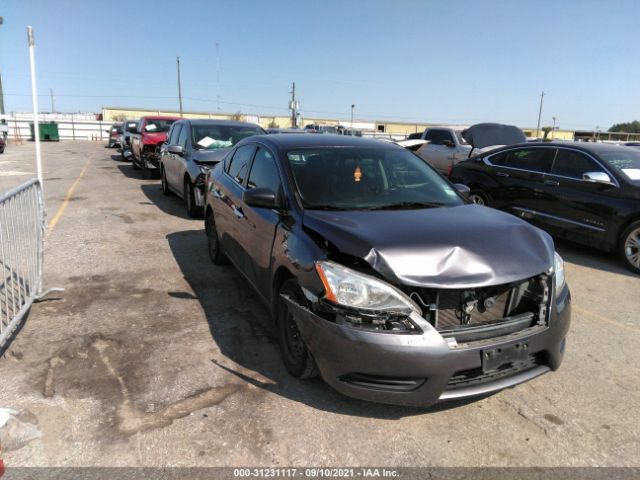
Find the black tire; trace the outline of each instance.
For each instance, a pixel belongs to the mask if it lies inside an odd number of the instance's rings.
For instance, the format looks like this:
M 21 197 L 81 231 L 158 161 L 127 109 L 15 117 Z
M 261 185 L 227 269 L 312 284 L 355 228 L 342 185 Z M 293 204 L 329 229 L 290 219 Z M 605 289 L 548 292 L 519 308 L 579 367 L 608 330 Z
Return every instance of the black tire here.
M 228 261 L 222 250 L 218 235 L 214 216 L 212 211 L 210 209 L 205 219 L 205 231 L 207 235 L 208 245 L 208 251 L 211 262 L 216 265 L 224 265 L 228 263 Z
M 294 377 L 302 379 L 311 378 L 318 375 L 318 370 L 315 361 L 306 346 L 299 330 L 296 322 L 290 312 L 286 302 L 280 295 L 287 296 L 296 302 L 302 305 L 306 305 L 306 300 L 300 288 L 295 280 L 287 280 L 280 289 L 277 301 L 277 319 L 278 337 L 281 349 L 283 363 L 288 372 Z
M 192 218 L 196 218 L 202 216 L 202 208 L 196 205 L 194 187 L 188 179 L 185 179 L 184 184 L 184 196 L 185 204 L 188 216 Z
M 140 165 L 136 159 L 135 156 L 132 156 L 132 165 L 134 170 L 140 170 Z
M 147 180 L 151 178 L 151 172 L 147 165 L 147 161 L 143 154 L 141 157 L 141 162 L 142 175 L 143 179 L 147 179 Z
M 481 191 L 476 190 L 472 190 L 469 194 L 469 200 L 472 203 L 485 206 L 489 206 L 488 196 L 483 192 Z
M 619 243 L 619 254 L 624 263 L 627 268 L 635 273 L 640 273 L 640 221 L 635 221 L 628 226 L 621 235 Z
M 171 196 L 173 193 L 169 187 L 166 177 L 166 175 L 165 170 L 163 166 L 160 167 L 161 185 L 162 191 L 165 196 Z

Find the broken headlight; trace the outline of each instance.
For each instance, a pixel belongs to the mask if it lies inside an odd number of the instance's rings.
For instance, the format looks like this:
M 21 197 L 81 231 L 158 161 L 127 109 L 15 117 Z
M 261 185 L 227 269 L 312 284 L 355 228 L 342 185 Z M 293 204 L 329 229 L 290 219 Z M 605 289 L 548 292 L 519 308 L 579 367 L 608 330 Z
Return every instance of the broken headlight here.
M 357 272 L 338 264 L 328 261 L 318 261 L 315 266 L 325 289 L 325 299 L 334 304 L 359 311 L 369 315 L 377 313 L 408 316 L 412 312 L 422 315 L 420 308 L 407 296 L 403 292 L 388 284 L 371 276 Z
M 556 298 L 559 296 L 563 289 L 566 284 L 564 265 L 564 262 L 561 256 L 556 252 L 554 252 L 554 266 L 555 288 L 555 294 Z

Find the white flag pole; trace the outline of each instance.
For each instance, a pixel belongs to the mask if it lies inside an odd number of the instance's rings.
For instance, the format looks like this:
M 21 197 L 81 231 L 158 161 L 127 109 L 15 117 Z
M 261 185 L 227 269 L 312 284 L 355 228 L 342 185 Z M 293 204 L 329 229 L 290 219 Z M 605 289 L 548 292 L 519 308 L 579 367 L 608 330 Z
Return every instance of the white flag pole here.
M 33 112 L 34 132 L 34 137 L 36 149 L 37 175 L 42 190 L 44 193 L 43 183 L 41 157 L 38 111 L 38 101 L 36 85 L 35 64 L 35 52 L 34 54 L 35 42 L 32 26 L 27 27 L 29 49 L 32 95 Z

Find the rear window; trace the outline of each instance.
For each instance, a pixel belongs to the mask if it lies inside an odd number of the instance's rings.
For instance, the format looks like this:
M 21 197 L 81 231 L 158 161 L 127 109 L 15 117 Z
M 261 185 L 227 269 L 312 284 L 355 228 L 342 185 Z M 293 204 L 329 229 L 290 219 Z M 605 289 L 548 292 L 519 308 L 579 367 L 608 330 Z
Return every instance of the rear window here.
M 631 150 L 627 151 L 623 149 L 617 150 L 598 152 L 599 157 L 615 170 L 634 182 L 640 182 L 640 151 Z

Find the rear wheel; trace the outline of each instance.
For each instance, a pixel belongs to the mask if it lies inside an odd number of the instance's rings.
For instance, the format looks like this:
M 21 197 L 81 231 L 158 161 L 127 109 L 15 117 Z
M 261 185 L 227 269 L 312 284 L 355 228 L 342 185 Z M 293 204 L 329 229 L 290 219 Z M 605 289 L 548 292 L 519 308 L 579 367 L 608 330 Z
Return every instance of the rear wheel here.
M 627 268 L 636 273 L 640 273 L 640 221 L 636 221 L 627 227 L 621 236 L 620 240 L 619 253 Z
M 282 294 L 300 305 L 306 305 L 306 300 L 302 291 L 295 280 L 287 280 L 283 285 L 280 290 L 278 298 L 277 321 L 279 342 L 281 347 L 283 362 L 288 372 L 294 377 L 303 379 L 313 377 L 318 375 L 317 367 L 314 360 L 305 344 L 297 324 L 289 309 L 287 302 L 282 298 Z
M 171 196 L 172 192 L 169 187 L 167 182 L 165 170 L 163 166 L 161 166 L 161 183 L 162 191 L 165 196 Z
M 476 204 L 486 206 L 488 206 L 488 200 L 486 194 L 480 191 L 474 191 L 476 190 L 472 191 L 471 191 L 468 197 L 470 202 Z
M 222 265 L 228 263 L 227 259 L 222 250 L 217 230 L 213 211 L 209 210 L 205 219 L 205 229 L 208 241 L 208 250 L 210 259 L 214 265 Z

